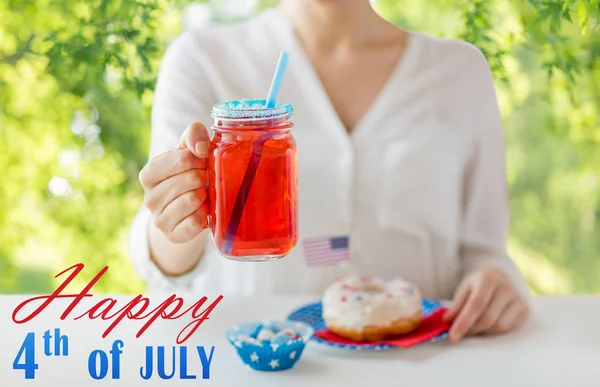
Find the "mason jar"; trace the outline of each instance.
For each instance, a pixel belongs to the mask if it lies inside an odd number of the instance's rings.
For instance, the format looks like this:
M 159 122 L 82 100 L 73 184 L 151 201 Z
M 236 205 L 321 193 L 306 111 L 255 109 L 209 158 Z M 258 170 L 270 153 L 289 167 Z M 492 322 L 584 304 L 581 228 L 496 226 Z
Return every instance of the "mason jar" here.
M 296 144 L 291 131 L 293 125 L 291 119 L 293 111 L 292 104 L 278 102 L 274 108 L 266 108 L 264 100 L 241 100 L 219 103 L 214 106 L 211 114 L 214 120 L 212 127 L 213 133 L 209 154 L 209 215 L 208 219 L 214 245 L 221 255 L 230 259 L 242 261 L 265 261 L 278 259 L 285 256 L 295 247 L 298 237 L 297 194 L 297 167 Z

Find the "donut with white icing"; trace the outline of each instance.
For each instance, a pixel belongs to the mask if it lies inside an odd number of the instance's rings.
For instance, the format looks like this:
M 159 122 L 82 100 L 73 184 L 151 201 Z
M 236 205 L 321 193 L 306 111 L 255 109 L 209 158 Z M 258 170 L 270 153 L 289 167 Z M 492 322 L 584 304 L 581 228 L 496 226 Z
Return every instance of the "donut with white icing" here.
M 418 288 L 402 279 L 397 278 L 389 281 L 376 278 L 350 277 L 339 280 L 328 287 L 325 292 L 322 303 L 324 319 L 328 329 L 339 336 L 362 342 L 377 341 L 402 335 L 415 330 L 420 324 L 422 320 L 422 296 Z

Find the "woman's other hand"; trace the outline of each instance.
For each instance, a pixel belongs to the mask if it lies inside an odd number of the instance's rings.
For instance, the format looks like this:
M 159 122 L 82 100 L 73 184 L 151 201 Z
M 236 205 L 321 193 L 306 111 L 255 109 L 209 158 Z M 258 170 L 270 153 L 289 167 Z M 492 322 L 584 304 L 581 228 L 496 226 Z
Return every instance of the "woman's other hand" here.
M 185 243 L 197 237 L 207 225 L 208 208 L 206 203 L 208 178 L 207 174 L 208 152 L 210 138 L 206 127 L 199 123 L 194 123 L 186 128 L 180 139 L 178 149 L 164 153 L 150 160 L 138 175 L 145 192 L 145 205 L 152 213 L 154 226 L 162 232 L 172 243 Z
M 526 320 L 529 314 L 529 305 L 514 289 L 508 276 L 499 269 L 489 267 L 472 273 L 463 279 L 455 295 L 452 305 L 443 318 L 447 321 L 453 321 L 449 334 L 450 342 L 457 342 L 467 335 L 505 333 L 519 328 Z

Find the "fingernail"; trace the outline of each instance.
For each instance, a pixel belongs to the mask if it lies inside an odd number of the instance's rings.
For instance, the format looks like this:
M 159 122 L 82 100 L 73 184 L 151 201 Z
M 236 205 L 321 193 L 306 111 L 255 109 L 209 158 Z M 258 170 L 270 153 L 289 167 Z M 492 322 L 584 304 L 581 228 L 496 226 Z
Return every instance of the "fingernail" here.
M 198 156 L 204 156 L 208 154 L 209 145 L 208 142 L 202 141 L 201 142 L 197 142 L 195 145 L 195 150 Z
M 455 333 L 451 333 L 449 337 L 450 342 L 455 343 L 459 341 L 460 340 L 460 336 Z

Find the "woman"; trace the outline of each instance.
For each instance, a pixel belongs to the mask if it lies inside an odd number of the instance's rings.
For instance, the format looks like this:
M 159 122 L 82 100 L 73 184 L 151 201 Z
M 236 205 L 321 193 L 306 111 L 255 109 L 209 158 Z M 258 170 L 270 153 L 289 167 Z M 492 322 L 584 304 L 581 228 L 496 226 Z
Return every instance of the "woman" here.
M 375 276 L 401 276 L 419 285 L 425 296 L 455 301 L 445 318 L 453 321 L 450 336 L 454 342 L 469 334 L 505 332 L 519 327 L 528 315 L 527 284 L 505 251 L 508 210 L 502 130 L 490 68 L 480 51 L 467 43 L 404 31 L 379 18 L 367 0 L 282 0 L 280 6 L 242 24 L 184 33 L 168 48 L 158 79 L 153 110 L 150 160 L 139 176 L 146 193 L 145 207 L 140 210 L 132 231 L 132 256 L 137 270 L 151 286 L 217 290 L 224 293 L 266 294 L 276 292 L 318 293 L 338 277 L 356 273 Z M 223 260 L 212 248 L 206 230 L 206 158 L 209 136 L 210 110 L 219 101 L 264 97 L 280 50 L 290 51 L 290 60 L 279 99 L 294 105 L 294 133 L 298 146 L 300 243 L 289 256 L 274 262 L 253 264 Z M 313 266 L 302 248 L 303 241 L 335 235 L 348 235 L 349 259 L 342 254 Z

